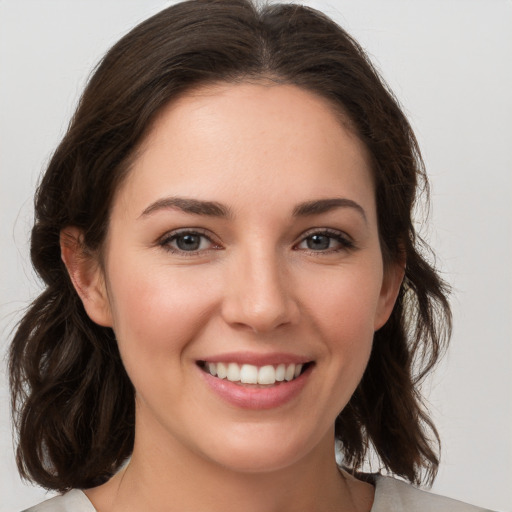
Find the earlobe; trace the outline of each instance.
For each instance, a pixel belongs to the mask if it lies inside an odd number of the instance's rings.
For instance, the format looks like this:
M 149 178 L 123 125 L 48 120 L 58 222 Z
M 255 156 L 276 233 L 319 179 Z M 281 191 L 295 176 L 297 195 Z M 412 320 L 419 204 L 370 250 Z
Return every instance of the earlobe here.
M 401 285 L 405 275 L 405 261 L 400 261 L 398 262 L 394 262 L 388 265 L 384 272 L 383 282 L 379 299 L 378 307 L 375 318 L 374 330 L 376 331 L 382 327 L 388 320 L 392 312 L 399 293 Z
M 66 267 L 71 280 L 76 291 L 80 297 L 87 313 L 91 320 L 102 326 L 108 327 L 112 327 L 112 318 L 102 269 L 96 257 L 86 250 L 83 244 L 83 234 L 81 230 L 73 226 L 69 226 L 62 230 L 60 234 L 60 239 L 61 257 Z

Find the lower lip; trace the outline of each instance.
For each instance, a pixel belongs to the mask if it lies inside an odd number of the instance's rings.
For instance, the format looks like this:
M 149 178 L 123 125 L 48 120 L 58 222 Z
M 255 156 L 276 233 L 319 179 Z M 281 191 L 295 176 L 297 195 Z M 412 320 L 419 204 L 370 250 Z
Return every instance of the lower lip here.
M 284 381 L 279 383 L 274 386 L 262 387 L 247 387 L 224 379 L 220 379 L 200 369 L 199 369 L 210 389 L 225 401 L 239 408 L 257 410 L 270 409 L 282 406 L 292 401 L 303 389 L 311 372 L 313 364 L 298 377 L 290 381 Z

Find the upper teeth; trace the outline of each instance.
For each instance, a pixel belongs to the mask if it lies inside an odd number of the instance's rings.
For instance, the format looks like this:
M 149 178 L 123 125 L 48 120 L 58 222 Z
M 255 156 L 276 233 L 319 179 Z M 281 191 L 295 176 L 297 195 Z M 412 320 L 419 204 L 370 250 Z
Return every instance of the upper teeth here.
M 267 365 L 260 367 L 248 364 L 227 363 L 219 362 L 217 363 L 207 362 L 206 367 L 211 375 L 234 382 L 239 382 L 249 384 L 274 384 L 275 382 L 290 381 L 299 376 L 303 368 L 303 364 L 280 364 L 275 367 L 271 365 Z

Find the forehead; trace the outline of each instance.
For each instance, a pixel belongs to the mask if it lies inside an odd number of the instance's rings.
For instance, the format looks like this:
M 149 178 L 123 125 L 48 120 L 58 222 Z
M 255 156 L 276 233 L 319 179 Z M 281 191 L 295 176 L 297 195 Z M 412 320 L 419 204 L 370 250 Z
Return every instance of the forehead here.
M 238 133 L 239 138 L 248 133 L 251 138 L 262 129 L 271 129 L 267 134 L 276 140 L 281 133 L 278 128 L 284 127 L 287 136 L 298 135 L 300 130 L 309 130 L 312 137 L 314 128 L 317 133 L 334 135 L 333 131 L 350 132 L 356 138 L 356 128 L 341 104 L 337 104 L 309 90 L 290 84 L 281 84 L 264 79 L 255 79 L 255 81 L 238 83 L 221 82 L 200 86 L 172 100 L 157 116 L 140 147 L 143 151 L 163 137 L 167 138 L 169 131 L 174 128 L 185 129 L 190 122 L 195 122 L 207 129 L 213 128 L 212 122 L 220 129 L 219 122 L 236 123 L 238 128 L 246 128 Z M 361 151 L 366 151 L 364 145 L 358 140 Z
M 126 180 L 119 192 L 125 189 L 130 204 L 153 200 L 156 193 L 204 198 L 208 200 L 213 192 L 219 200 L 235 198 L 238 193 L 246 197 L 263 193 L 269 201 L 275 188 L 280 188 L 279 196 L 284 200 L 283 191 L 298 202 L 309 199 L 309 195 L 332 197 L 332 186 L 338 185 L 348 193 L 357 193 L 357 188 L 366 187 L 372 182 L 369 158 L 365 147 L 348 126 L 347 118 L 326 99 L 293 85 L 280 85 L 265 83 L 223 84 L 199 88 L 186 94 L 167 105 L 157 117 L 141 146 Z

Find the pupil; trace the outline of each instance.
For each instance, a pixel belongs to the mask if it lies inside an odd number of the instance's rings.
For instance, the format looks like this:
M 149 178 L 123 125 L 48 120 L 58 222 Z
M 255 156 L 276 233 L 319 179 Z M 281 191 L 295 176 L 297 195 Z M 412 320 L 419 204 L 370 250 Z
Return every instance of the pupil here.
M 320 250 L 329 249 L 330 239 L 328 236 L 322 235 L 312 235 L 312 236 L 308 238 L 307 243 L 309 249 L 318 250 Z
M 198 249 L 200 244 L 200 237 L 196 235 L 189 234 L 187 235 L 183 235 L 177 238 L 176 242 L 179 249 L 186 251 L 193 251 Z

